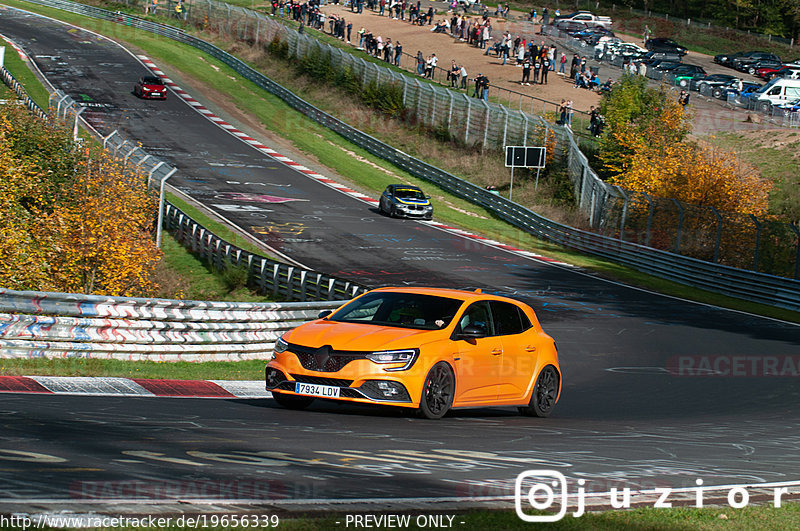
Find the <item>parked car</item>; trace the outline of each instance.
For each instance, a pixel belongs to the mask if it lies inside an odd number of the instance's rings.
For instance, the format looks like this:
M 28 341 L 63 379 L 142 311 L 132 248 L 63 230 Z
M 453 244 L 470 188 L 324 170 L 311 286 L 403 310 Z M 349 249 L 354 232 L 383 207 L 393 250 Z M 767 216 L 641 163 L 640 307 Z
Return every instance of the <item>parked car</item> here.
M 798 99 L 793 101 L 776 105 L 780 108 L 784 110 L 784 112 L 800 112 L 800 99 Z
M 554 27 L 560 31 L 571 35 L 572 34 L 585 30 L 588 27 L 584 23 L 575 21 L 565 20 L 560 20 L 553 23 Z
M 651 51 L 658 52 L 664 52 L 677 54 L 681 56 L 688 54 L 688 49 L 680 45 L 672 39 L 664 38 L 653 38 L 647 40 L 645 43 L 645 48 Z
M 788 77 L 792 78 L 796 73 L 800 73 L 800 64 L 794 63 L 789 64 L 783 64 L 776 66 L 770 66 L 758 68 L 756 74 L 759 77 L 768 81 L 775 77 Z
M 666 73 L 679 66 L 683 63 L 671 61 L 658 61 L 660 62 L 649 65 L 654 69 Z
M 762 60 L 768 60 L 773 61 L 777 64 L 781 64 L 780 58 L 772 53 L 756 51 L 751 52 L 747 52 L 731 61 L 731 67 L 737 70 L 754 74 L 757 72 L 754 68 L 751 73 L 750 71 L 751 66 Z
M 611 18 L 606 16 L 598 16 L 586 11 L 579 11 L 555 17 L 553 21 L 554 24 L 563 21 L 579 22 L 584 24 L 588 27 L 600 26 L 601 27 L 610 28 L 612 24 Z
M 714 56 L 714 62 L 723 66 L 731 67 L 731 61 L 740 57 L 748 52 L 736 52 L 734 53 L 723 53 Z
M 742 81 L 740 91 L 739 86 L 740 79 L 735 78 L 728 83 L 712 88 L 712 96 L 719 99 L 726 100 L 729 94 L 733 94 L 739 96 L 743 99 L 748 99 L 756 91 L 760 89 L 762 85 L 755 83 Z
M 166 99 L 167 93 L 166 87 L 160 78 L 153 76 L 143 76 L 137 80 L 133 88 L 133 94 L 144 99 Z
M 671 69 L 667 72 L 672 78 L 675 84 L 681 87 L 689 87 L 692 80 L 705 77 L 706 73 L 703 67 L 691 64 L 680 64 L 680 65 Z
M 756 103 L 758 110 L 767 111 L 772 105 L 776 105 L 800 99 L 800 80 L 780 78 L 773 78 L 771 81 L 753 93 L 751 97 Z
M 649 51 L 641 58 L 646 64 L 653 65 L 657 61 L 680 62 L 683 56 L 681 54 L 670 52 Z
M 392 184 L 387 187 L 381 196 L 379 203 L 379 208 L 381 212 L 392 217 L 400 217 L 432 219 L 433 207 L 430 201 L 430 196 L 426 195 L 419 187 L 405 184 Z
M 736 76 L 728 74 L 711 74 L 695 81 L 696 90 L 700 91 L 706 94 L 710 94 L 714 97 L 718 98 L 722 91 L 721 87 L 727 84 L 739 80 Z
M 615 44 L 611 43 L 606 46 L 602 43 L 598 44 L 595 49 L 599 51 L 599 55 L 601 58 L 607 55 L 613 60 L 614 57 L 633 58 L 643 57 L 648 51 L 633 43 L 620 42 Z
M 289 409 L 303 409 L 319 398 L 350 402 L 408 408 L 429 419 L 439 419 L 454 407 L 516 406 L 522 415 L 544 417 L 550 415 L 560 396 L 562 380 L 555 341 L 542 330 L 534 310 L 526 304 L 509 298 L 472 291 L 426 288 L 382 288 L 365 293 L 332 312 L 324 312 L 315 320 L 288 331 L 275 342 L 274 359 L 265 367 L 265 386 L 277 403 Z

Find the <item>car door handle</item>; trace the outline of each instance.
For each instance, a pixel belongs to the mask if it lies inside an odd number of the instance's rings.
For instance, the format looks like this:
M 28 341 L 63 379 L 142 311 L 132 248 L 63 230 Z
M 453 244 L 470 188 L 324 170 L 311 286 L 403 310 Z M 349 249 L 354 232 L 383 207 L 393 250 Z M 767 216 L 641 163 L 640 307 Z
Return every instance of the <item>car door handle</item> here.
M 530 346 L 526 346 L 525 349 L 526 352 L 535 352 L 536 350 L 536 346 L 534 346 L 528 345 Z
M 502 350 L 501 348 L 496 348 L 491 351 L 491 355 L 495 356 L 500 355 L 501 355 L 503 351 Z

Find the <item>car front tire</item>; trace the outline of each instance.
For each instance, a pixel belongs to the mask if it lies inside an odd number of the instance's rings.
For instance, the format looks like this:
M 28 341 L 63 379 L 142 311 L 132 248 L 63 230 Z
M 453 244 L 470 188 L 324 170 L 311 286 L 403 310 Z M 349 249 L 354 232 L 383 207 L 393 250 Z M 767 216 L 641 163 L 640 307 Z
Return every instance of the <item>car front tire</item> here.
M 548 417 L 554 408 L 558 397 L 558 393 L 560 377 L 554 366 L 548 364 L 539 374 L 528 406 L 518 408 L 519 412 L 525 416 Z
M 312 397 L 301 396 L 284 394 L 279 392 L 273 392 L 272 394 L 275 401 L 284 408 L 295 410 L 299 410 L 304 409 L 316 400 Z
M 443 362 L 439 362 L 432 367 L 425 379 L 419 408 L 417 411 L 418 416 L 434 420 L 442 418 L 450 408 L 453 402 L 455 389 L 455 378 L 451 369 L 447 363 Z
M 712 93 L 712 95 L 713 97 L 718 99 L 720 98 L 722 94 L 722 90 L 718 88 L 715 88 Z

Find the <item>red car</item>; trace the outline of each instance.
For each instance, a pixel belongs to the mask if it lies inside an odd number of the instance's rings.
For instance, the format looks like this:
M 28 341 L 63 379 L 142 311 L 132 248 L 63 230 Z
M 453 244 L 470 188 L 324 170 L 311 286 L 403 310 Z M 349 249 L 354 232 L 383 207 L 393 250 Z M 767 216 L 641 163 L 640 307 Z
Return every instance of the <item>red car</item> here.
M 144 99 L 166 99 L 167 90 L 162 80 L 157 77 L 151 76 L 143 76 L 135 83 L 133 90 L 134 95 Z
M 795 71 L 800 71 L 800 64 L 796 64 L 786 64 L 778 66 L 761 68 L 757 69 L 756 75 L 766 80 L 770 80 L 774 77 L 783 77 L 790 74 Z

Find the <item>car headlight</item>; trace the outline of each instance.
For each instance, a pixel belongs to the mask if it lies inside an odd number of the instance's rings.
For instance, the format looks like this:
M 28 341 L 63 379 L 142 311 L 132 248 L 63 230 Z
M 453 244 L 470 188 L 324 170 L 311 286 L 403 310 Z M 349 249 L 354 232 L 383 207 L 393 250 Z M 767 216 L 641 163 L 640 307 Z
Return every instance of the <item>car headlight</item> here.
M 288 344 L 283 338 L 279 338 L 275 343 L 274 350 L 275 353 L 281 353 L 287 350 L 289 345 Z
M 400 371 L 409 369 L 417 359 L 419 353 L 419 349 L 405 349 L 401 350 L 376 351 L 365 356 L 374 363 L 381 364 L 387 364 L 404 363 L 403 367 L 385 368 L 383 370 L 389 372 L 396 371 Z

